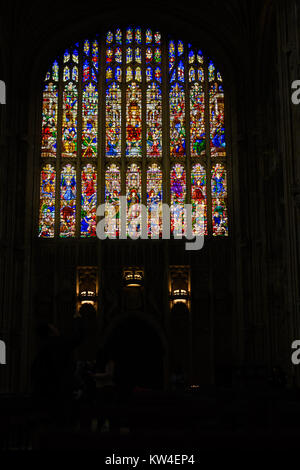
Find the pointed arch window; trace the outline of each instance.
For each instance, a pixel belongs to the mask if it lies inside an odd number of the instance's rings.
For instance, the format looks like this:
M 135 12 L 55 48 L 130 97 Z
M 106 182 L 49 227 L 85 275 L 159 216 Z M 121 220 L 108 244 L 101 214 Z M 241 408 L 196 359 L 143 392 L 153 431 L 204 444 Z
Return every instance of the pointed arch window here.
M 148 209 L 148 236 L 153 239 L 162 237 L 162 203 L 171 204 L 171 232 L 174 236 L 185 231 L 185 204 L 192 204 L 193 234 L 220 237 L 228 237 L 228 161 L 225 125 L 225 100 L 222 77 L 214 62 L 198 48 L 177 38 L 170 38 L 155 30 L 129 26 L 124 29 L 116 28 L 107 32 L 104 37 L 87 38 L 70 46 L 54 60 L 45 77 L 42 100 L 40 178 L 39 238 L 92 238 L 96 236 L 96 207 L 103 202 L 107 205 L 107 218 L 106 231 L 109 236 L 118 238 L 120 231 L 120 196 L 125 196 L 127 203 L 127 234 L 141 232 L 141 203 Z

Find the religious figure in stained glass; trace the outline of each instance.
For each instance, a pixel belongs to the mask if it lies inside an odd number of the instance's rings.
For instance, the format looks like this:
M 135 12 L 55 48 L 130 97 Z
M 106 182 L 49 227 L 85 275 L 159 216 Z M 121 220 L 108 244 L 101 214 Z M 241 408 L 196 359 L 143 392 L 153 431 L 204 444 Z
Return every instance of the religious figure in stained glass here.
M 93 165 L 89 164 L 82 170 L 82 176 L 81 174 L 82 182 L 81 211 L 81 237 L 92 237 L 96 236 L 96 216 L 97 196 L 96 192 L 97 188 L 97 178 L 95 169 Z
M 60 229 L 60 235 L 62 238 L 75 236 L 75 227 L 76 205 L 76 173 L 75 168 L 71 165 L 67 165 L 62 169 L 61 180 L 61 190 Z
M 55 185 L 56 177 L 54 168 L 50 164 L 46 164 L 43 168 L 41 172 L 40 191 L 40 205 L 39 228 L 39 237 L 46 238 L 54 238 L 55 207 Z

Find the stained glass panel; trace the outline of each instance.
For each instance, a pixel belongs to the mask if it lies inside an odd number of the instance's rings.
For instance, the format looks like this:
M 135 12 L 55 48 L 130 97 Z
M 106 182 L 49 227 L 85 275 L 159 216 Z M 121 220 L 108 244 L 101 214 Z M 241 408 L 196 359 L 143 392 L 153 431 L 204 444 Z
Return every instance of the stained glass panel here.
M 224 94 L 222 86 L 216 82 L 215 82 L 210 85 L 209 95 L 210 107 L 210 122 L 211 156 L 214 157 L 226 156 L 226 150 L 224 116 Z
M 184 89 L 180 85 L 176 84 L 171 87 L 170 96 L 170 152 L 172 156 L 185 156 L 185 96 Z
M 59 66 L 57 61 L 54 61 L 52 68 L 52 79 L 57 82 L 59 79 Z
M 127 169 L 126 182 L 127 211 L 127 233 L 133 238 L 140 234 L 141 226 L 140 228 L 141 218 L 141 213 L 140 215 L 141 207 L 140 208 L 141 200 L 141 172 L 139 166 L 135 164 L 131 164 Z
M 206 184 L 206 170 L 201 164 L 197 164 L 192 167 L 191 178 L 191 190 L 192 212 L 193 234 L 199 236 L 203 235 L 207 235 L 207 207 Z
M 227 174 L 225 169 L 223 165 L 219 164 L 213 166 L 212 171 L 211 187 L 212 193 L 212 203 L 213 225 L 213 234 L 216 236 L 228 236 L 228 227 L 227 204 Z
M 119 157 L 121 152 L 121 91 L 119 85 L 114 83 L 108 87 L 106 94 L 106 157 Z
M 128 86 L 126 94 L 126 156 L 136 157 L 141 155 L 142 148 L 141 135 L 141 103 L 142 95 L 140 87 L 134 82 L 129 85 Z
M 43 96 L 42 124 L 42 136 L 41 153 L 42 157 L 56 157 L 57 143 L 57 126 L 58 104 L 58 88 L 56 84 L 50 83 L 45 85 Z
M 120 170 L 118 166 L 112 163 L 107 169 L 105 175 L 105 185 L 106 221 L 105 232 L 112 238 L 118 238 L 119 234 L 119 209 L 121 190 L 121 175 Z
M 190 132 L 191 154 L 192 156 L 196 156 L 205 155 L 206 148 L 205 133 L 205 100 L 203 87 L 196 82 L 191 88 L 190 93 Z
M 162 100 L 160 87 L 154 83 L 151 84 L 153 85 L 149 85 L 147 91 L 147 156 L 152 157 L 162 157 Z
M 97 151 L 98 115 L 98 93 L 95 88 L 95 86 L 91 83 L 85 87 L 83 92 L 82 107 L 83 116 L 82 125 L 82 157 L 97 157 Z
M 171 233 L 175 235 L 180 235 L 185 233 L 185 216 L 184 207 L 186 196 L 186 174 L 184 166 L 180 164 L 175 164 L 171 170 L 170 178 L 171 200 Z
M 54 168 L 50 164 L 46 164 L 43 168 L 41 172 L 40 183 L 40 199 L 39 222 L 39 237 L 44 238 L 54 238 L 55 207 L 55 184 L 56 180 Z
M 63 98 L 63 112 L 62 135 L 62 157 L 76 157 L 77 151 L 77 117 L 78 95 L 77 87 L 71 81 L 64 87 Z
M 149 29 L 147 29 L 146 32 L 146 44 L 150 44 L 152 41 L 152 31 Z
M 83 169 L 81 173 L 82 190 L 81 201 L 81 237 L 96 237 L 96 218 L 97 196 L 97 177 L 94 165 L 88 164 Z
M 151 238 L 158 237 L 161 235 L 162 229 L 162 172 L 160 168 L 157 164 L 152 164 L 147 171 L 147 197 L 148 219 L 148 233 Z
M 60 237 L 64 238 L 73 237 L 75 236 L 75 232 L 76 208 L 76 169 L 71 165 L 69 164 L 62 168 L 61 179 L 61 196 L 60 219 Z

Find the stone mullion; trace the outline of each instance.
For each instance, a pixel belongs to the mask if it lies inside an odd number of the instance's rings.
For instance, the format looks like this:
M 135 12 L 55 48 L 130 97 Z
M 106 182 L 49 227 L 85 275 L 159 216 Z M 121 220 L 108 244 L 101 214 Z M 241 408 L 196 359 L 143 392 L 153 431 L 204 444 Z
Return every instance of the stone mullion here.
M 56 175 L 55 198 L 55 214 L 54 235 L 55 239 L 59 237 L 60 225 L 60 175 L 62 163 L 61 161 L 62 143 L 62 132 L 63 110 L 63 98 L 64 88 L 66 84 L 63 80 L 63 67 L 64 69 L 63 61 L 63 57 L 61 57 L 59 67 L 58 97 L 58 108 L 57 131 L 57 143 L 56 166 Z
M 121 171 L 121 195 L 126 196 L 126 174 L 127 170 L 126 147 L 126 94 L 128 85 L 126 79 L 126 33 L 127 32 L 123 31 L 122 38 L 122 65 L 121 63 L 122 71 L 121 96 L 121 163 L 120 167 Z
M 97 159 L 96 161 L 97 175 L 97 207 L 105 202 L 105 180 L 106 158 L 106 87 L 107 87 L 105 78 L 106 76 L 106 48 L 105 35 L 99 43 L 99 62 L 98 67 L 99 71 L 98 76 L 98 131 Z
M 191 159 L 190 140 L 191 142 L 190 135 L 190 92 L 189 75 L 188 56 L 187 51 L 187 47 L 185 44 L 183 61 L 184 65 L 184 80 L 185 102 L 185 125 L 186 143 L 185 141 L 186 147 L 186 152 L 185 156 L 186 162 L 185 166 L 186 170 L 186 203 L 189 204 L 191 203 Z
M 77 88 L 78 98 L 77 121 L 77 154 L 75 167 L 76 171 L 76 217 L 75 238 L 80 238 L 81 232 L 81 205 L 82 183 L 81 179 L 82 157 L 82 123 L 83 125 L 82 113 L 83 89 L 84 89 L 82 73 L 83 63 L 83 44 L 84 43 L 80 42 L 79 52 L 78 67 L 78 81 Z
M 206 183 L 207 205 L 207 228 L 209 237 L 213 236 L 212 210 L 212 205 L 211 182 L 211 168 L 212 164 L 211 160 L 210 141 L 210 100 L 209 89 L 210 85 L 208 77 L 208 64 L 207 59 L 208 58 L 204 57 L 203 70 L 204 68 L 204 92 L 205 114 L 205 131 L 206 153 L 206 163 L 205 167 L 206 171 Z
M 146 109 L 147 105 L 146 100 L 147 93 L 146 70 L 145 51 L 146 51 L 144 34 L 142 34 L 142 46 L 141 44 L 142 60 L 141 66 L 142 72 L 142 82 L 141 86 L 142 98 L 142 155 L 141 167 L 142 183 L 142 196 L 141 200 L 143 204 L 147 207 L 147 185 L 146 181 L 147 175 L 147 163 L 148 165 L 147 156 L 147 147 L 146 142 L 147 124 Z
M 167 41 L 162 41 L 161 47 L 162 57 L 162 83 L 161 87 L 162 93 L 162 156 L 163 178 L 163 203 L 170 205 L 170 121 L 169 98 L 169 82 L 168 59 L 168 46 Z

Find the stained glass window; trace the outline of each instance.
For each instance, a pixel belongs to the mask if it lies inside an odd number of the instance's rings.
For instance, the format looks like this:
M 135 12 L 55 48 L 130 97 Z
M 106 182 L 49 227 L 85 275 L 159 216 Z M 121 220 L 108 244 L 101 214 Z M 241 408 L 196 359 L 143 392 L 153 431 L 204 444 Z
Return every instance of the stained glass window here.
M 194 235 L 228 237 L 229 209 L 227 155 L 225 124 L 225 98 L 223 78 L 215 62 L 206 56 L 201 50 L 177 37 L 171 38 L 150 27 L 143 30 L 139 25 L 131 25 L 124 29 L 116 27 L 105 32 L 104 38 L 98 35 L 84 39 L 74 44 L 66 44 L 60 55 L 51 61 L 46 71 L 42 92 L 40 190 L 39 223 L 38 234 L 40 238 L 92 238 L 96 236 L 96 209 L 99 204 L 106 203 L 106 234 L 118 238 L 120 234 L 120 196 L 125 196 L 127 203 L 127 236 L 141 234 L 141 203 L 148 209 L 148 237 L 154 239 L 162 236 L 162 202 L 171 204 L 171 233 L 175 236 L 184 233 L 187 221 L 185 203 L 192 206 L 192 227 Z M 154 212 L 157 205 L 159 217 Z

